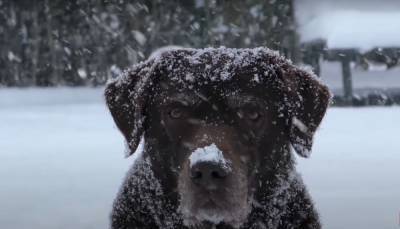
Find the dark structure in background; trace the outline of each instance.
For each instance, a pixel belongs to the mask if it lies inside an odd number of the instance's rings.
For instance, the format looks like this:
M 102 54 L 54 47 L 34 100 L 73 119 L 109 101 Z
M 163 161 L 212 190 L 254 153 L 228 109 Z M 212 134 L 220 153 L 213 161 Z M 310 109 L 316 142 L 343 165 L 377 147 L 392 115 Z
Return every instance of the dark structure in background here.
M 342 77 L 343 92 L 340 94 L 335 94 L 333 101 L 335 106 L 357 106 L 380 105 L 387 105 L 400 104 L 400 93 L 398 90 L 386 89 L 366 89 L 363 91 L 354 92 L 353 87 L 351 63 L 354 63 L 365 70 L 369 70 L 375 64 L 384 65 L 388 70 L 399 65 L 400 65 L 400 47 L 391 47 L 375 48 L 363 53 L 356 49 L 328 49 L 324 40 L 319 39 L 311 42 L 301 44 L 301 48 L 303 56 L 302 61 L 306 64 L 311 65 L 318 76 L 321 73 L 320 60 L 341 62 L 342 75 L 337 77 Z
M 266 46 L 278 50 L 296 62 L 299 60 L 298 40 L 296 35 L 292 0 L 251 0 L 247 1 L 235 0 L 141 0 L 137 1 L 119 0 L 74 0 L 64 1 L 58 0 L 16 1 L 0 0 L 0 86 L 49 86 L 66 85 L 70 86 L 91 85 L 102 85 L 111 77 L 130 65 L 144 59 L 156 48 L 168 45 L 177 45 L 191 47 L 220 46 L 235 47 L 245 47 Z

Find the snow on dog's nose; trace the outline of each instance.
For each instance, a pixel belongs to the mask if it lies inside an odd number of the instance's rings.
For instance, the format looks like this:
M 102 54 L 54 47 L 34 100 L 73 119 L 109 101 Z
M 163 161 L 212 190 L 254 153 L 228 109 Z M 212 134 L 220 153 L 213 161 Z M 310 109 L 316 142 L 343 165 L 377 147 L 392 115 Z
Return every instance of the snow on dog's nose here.
M 225 159 L 221 150 L 220 151 L 214 143 L 210 145 L 202 148 L 198 148 L 192 152 L 189 158 L 190 164 L 190 175 L 192 182 L 208 190 L 213 190 L 217 189 L 222 184 L 226 177 L 230 175 L 232 170 L 230 165 L 230 161 Z

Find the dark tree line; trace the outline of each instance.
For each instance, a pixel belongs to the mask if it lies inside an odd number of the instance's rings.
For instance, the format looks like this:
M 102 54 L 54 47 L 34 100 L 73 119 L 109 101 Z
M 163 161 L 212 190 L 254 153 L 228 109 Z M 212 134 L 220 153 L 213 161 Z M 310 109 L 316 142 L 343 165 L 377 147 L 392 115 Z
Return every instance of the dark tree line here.
M 11 86 L 101 85 L 124 68 L 146 58 L 154 49 L 168 45 L 178 45 L 188 47 L 204 47 L 211 46 L 244 47 L 267 46 L 278 50 L 294 60 L 298 60 L 297 42 L 293 12 L 293 4 L 291 0 L 251 0 L 247 1 L 237 0 L 140 0 L 136 1 L 120 0 L 0 0 L 0 86 Z

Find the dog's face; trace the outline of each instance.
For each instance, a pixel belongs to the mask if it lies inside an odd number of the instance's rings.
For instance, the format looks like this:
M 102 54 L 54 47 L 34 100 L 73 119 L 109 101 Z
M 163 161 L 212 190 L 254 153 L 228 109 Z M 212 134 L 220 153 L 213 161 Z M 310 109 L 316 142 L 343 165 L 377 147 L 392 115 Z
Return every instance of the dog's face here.
M 180 210 L 183 214 L 187 224 L 198 224 L 204 221 L 223 222 L 233 225 L 238 225 L 244 221 L 250 209 L 251 197 L 257 165 L 260 155 L 262 143 L 274 138 L 277 133 L 279 122 L 283 123 L 272 110 L 277 110 L 267 100 L 265 95 L 260 94 L 262 88 L 251 87 L 243 82 L 228 82 L 223 84 L 210 82 L 205 85 L 188 88 L 181 88 L 172 81 L 166 80 L 160 83 L 153 98 L 148 107 L 148 138 L 157 144 L 169 146 L 167 157 L 161 156 L 163 164 L 168 163 L 166 167 L 174 171 L 178 193 L 180 198 Z M 160 138 L 167 142 L 160 143 Z M 173 162 L 166 157 L 173 158 Z
M 110 84 L 106 91 L 106 97 L 115 121 L 127 140 L 132 150 L 136 148 L 140 135 L 145 134 L 146 148 L 155 170 L 166 189 L 176 193 L 179 199 L 178 207 L 187 225 L 200 225 L 206 222 L 223 223 L 238 227 L 244 222 L 254 203 L 254 194 L 266 183 L 273 184 L 277 177 L 285 175 L 292 166 L 292 159 L 288 149 L 290 142 L 300 154 L 306 156 L 305 152 L 311 148 L 312 135 L 321 120 L 327 106 L 329 95 L 328 90 L 302 71 L 285 62 L 271 71 L 276 74 L 271 80 L 259 79 L 263 75 L 273 74 L 266 71 L 265 66 L 272 66 L 273 61 L 284 61 L 276 57 L 261 56 L 253 60 L 251 66 L 229 69 L 230 79 L 216 80 L 212 77 L 219 68 L 224 69 L 236 60 L 228 55 L 220 55 L 219 62 L 207 55 L 193 62 L 186 58 L 198 54 L 183 50 L 163 55 L 164 60 L 151 69 L 147 79 L 141 82 L 139 74 L 137 82 L 128 79 L 125 83 L 117 82 Z M 304 75 L 304 83 L 289 74 Z M 252 53 L 247 53 L 245 57 L 252 59 Z M 140 72 L 131 72 L 134 76 Z M 197 81 L 192 78 L 201 79 Z

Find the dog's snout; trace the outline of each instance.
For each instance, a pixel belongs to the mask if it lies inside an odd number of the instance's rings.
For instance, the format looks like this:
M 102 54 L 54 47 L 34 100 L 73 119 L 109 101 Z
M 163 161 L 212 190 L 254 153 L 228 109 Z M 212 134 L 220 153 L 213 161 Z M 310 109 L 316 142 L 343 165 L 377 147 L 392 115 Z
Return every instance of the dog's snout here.
M 202 186 L 207 189 L 210 189 L 217 188 L 220 183 L 230 174 L 230 171 L 221 164 L 217 163 L 209 162 L 199 162 L 192 166 L 190 173 L 192 182 L 193 182 L 198 185 Z

